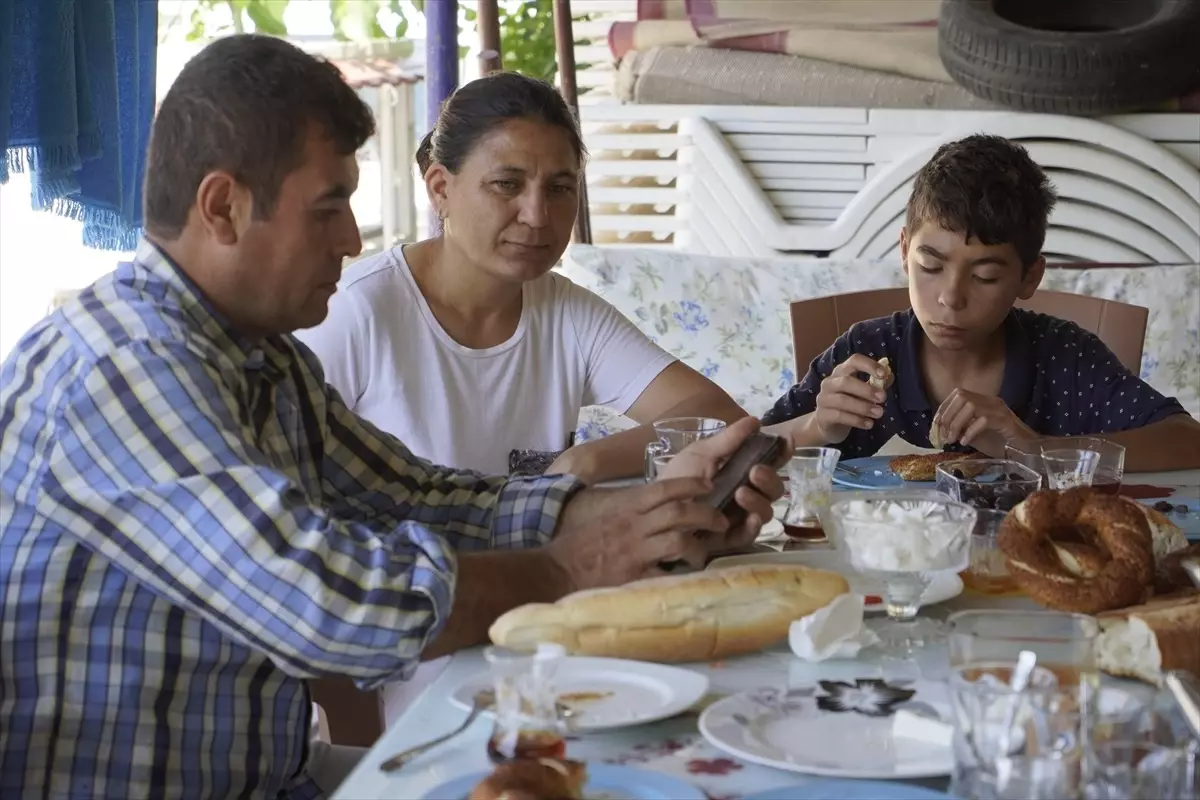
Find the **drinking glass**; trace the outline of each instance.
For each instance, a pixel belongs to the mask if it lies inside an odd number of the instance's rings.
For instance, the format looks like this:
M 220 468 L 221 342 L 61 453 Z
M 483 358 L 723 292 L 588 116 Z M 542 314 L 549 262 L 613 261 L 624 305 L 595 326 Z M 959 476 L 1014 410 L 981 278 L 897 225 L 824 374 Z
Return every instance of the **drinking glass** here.
M 1096 471 L 1099 464 L 1099 455 L 1098 451 L 1056 447 L 1052 449 L 1043 448 L 1041 456 L 1045 471 L 1048 489 L 1063 490 L 1072 488 L 1091 486 Z
M 1125 459 L 1125 450 L 1123 446 L 1099 437 L 1077 436 L 1078 437 L 1048 437 L 1035 439 L 1025 445 L 1006 445 L 1006 458 L 1018 461 L 1045 476 L 1045 470 L 1041 455 L 1042 449 L 1075 449 L 1096 451 L 1099 455 L 1099 462 L 1093 477 L 1092 486 L 1099 491 L 1108 494 L 1118 494 L 1123 480 Z
M 1084 794 L 1085 800 L 1181 800 L 1194 791 L 1194 785 L 1189 783 L 1189 774 L 1194 764 L 1194 757 L 1185 749 L 1143 741 L 1115 740 L 1094 745 L 1093 751 L 1095 755 L 1094 764 L 1087 778 Z
M 955 729 L 953 740 L 954 766 L 951 778 L 951 795 L 974 800 L 1055 800 L 1077 797 L 1084 749 L 1079 737 L 1080 720 L 1073 689 L 1060 687 L 1055 673 L 1041 666 L 1035 667 L 1027 687 L 1019 692 L 1008 684 L 1016 661 L 961 664 L 950 671 L 950 697 Z
M 654 460 L 657 456 L 676 455 L 695 442 L 716 434 L 725 428 L 726 423 L 718 419 L 702 417 L 676 417 L 659 420 L 653 423 L 656 439 L 647 445 L 645 451 L 645 478 L 648 482 L 655 479 Z
M 554 680 L 556 670 L 566 653 L 562 645 L 542 644 L 533 651 L 488 646 L 483 652 L 489 664 L 495 692 L 495 717 L 493 731 L 488 743 L 488 756 L 495 762 L 526 758 L 562 758 L 565 754 L 564 726 L 560 717 Z
M 981 594 L 998 595 L 1014 591 L 1017 587 L 1009 573 L 1005 557 L 998 547 L 997 540 L 1000 529 L 1009 512 L 992 509 L 976 509 L 977 519 L 971 538 L 969 567 L 962 576 L 965 584 Z
M 1089 615 L 1043 610 L 1032 611 L 995 609 L 962 611 L 952 614 L 947 621 L 949 628 L 948 640 L 950 664 L 952 668 L 970 664 L 1015 663 L 1021 651 L 1028 650 L 1036 654 L 1038 665 L 1054 673 L 1060 686 L 1073 686 L 1085 682 L 1093 689 L 1098 685 L 1099 675 L 1096 659 L 1096 639 L 1099 633 L 1099 626 L 1095 618 Z
M 867 578 L 883 584 L 888 618 L 876 631 L 886 652 L 904 655 L 943 636 L 945 628 L 934 620 L 917 618 L 922 596 L 935 574 L 944 571 L 962 572 L 968 565 L 971 534 L 976 522 L 976 511 L 969 506 L 928 492 L 889 492 L 875 496 L 861 496 L 833 501 L 822 519 L 844 562 Z
M 1006 459 L 968 459 L 938 464 L 935 471 L 935 484 L 938 489 L 958 501 L 979 509 L 1010 510 L 1043 485 L 1041 475 L 1019 462 Z
M 834 448 L 806 447 L 796 449 L 787 466 L 789 505 L 783 520 L 785 533 L 792 538 L 805 540 L 824 539 L 825 534 L 822 528 L 821 517 L 829 507 L 832 493 L 832 478 L 841 453 Z

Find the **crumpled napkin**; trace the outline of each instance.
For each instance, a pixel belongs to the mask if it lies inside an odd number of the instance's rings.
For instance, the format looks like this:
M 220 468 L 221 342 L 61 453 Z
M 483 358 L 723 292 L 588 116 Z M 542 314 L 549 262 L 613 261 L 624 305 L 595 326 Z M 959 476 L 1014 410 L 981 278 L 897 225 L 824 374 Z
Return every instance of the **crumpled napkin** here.
M 807 616 L 792 622 L 789 629 L 789 645 L 794 654 L 803 660 L 816 662 L 834 658 L 853 658 L 863 649 L 877 644 L 880 640 L 875 633 L 863 625 L 864 609 L 864 597 L 853 592 L 838 596 L 830 603 Z

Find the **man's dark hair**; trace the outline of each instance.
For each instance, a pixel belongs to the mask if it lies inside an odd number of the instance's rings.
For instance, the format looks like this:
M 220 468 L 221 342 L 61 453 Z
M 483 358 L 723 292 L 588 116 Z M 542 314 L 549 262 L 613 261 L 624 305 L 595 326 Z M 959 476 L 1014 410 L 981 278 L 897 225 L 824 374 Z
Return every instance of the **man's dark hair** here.
M 421 175 L 425 174 L 433 163 L 439 163 L 455 175 L 481 138 L 499 125 L 512 120 L 529 119 L 560 128 L 566 132 L 572 147 L 581 162 L 587 152 L 574 116 L 559 92 L 549 82 L 509 72 L 497 72 L 467 83 L 455 91 L 444 103 L 435 126 L 422 140 L 416 154 L 416 161 Z
M 1014 246 L 1024 267 L 1032 265 L 1039 255 L 1044 244 L 1049 217 L 1057 198 L 1056 192 L 1041 167 L 1032 160 L 1024 147 L 1001 136 L 977 134 L 941 146 L 917 174 L 907 208 L 906 226 L 911 237 L 923 223 L 932 223 L 988 245 L 1009 244 Z
M 266 219 L 273 213 L 284 177 L 300 166 L 310 125 L 316 125 L 333 141 L 339 153 L 353 154 L 373 135 L 375 128 L 371 110 L 346 83 L 335 65 L 307 53 L 280 38 L 247 34 L 226 37 L 209 44 L 186 64 L 167 93 L 154 120 L 148 152 L 144 191 L 145 229 L 167 239 L 177 238 L 185 225 L 199 185 L 205 175 L 215 170 L 226 170 L 252 191 L 255 217 Z

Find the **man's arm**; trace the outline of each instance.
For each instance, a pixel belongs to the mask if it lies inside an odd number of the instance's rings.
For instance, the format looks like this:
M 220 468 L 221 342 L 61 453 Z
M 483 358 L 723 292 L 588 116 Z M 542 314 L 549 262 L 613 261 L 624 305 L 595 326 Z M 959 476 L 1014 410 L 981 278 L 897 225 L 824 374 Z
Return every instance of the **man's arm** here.
M 1186 413 L 1177 413 L 1143 427 L 1119 432 L 1103 434 L 1104 439 L 1126 447 L 1125 472 L 1149 472 L 1194 469 L 1200 468 L 1200 422 Z
M 570 473 L 589 484 L 643 474 L 646 445 L 655 439 L 652 422 L 664 418 L 688 416 L 711 417 L 730 423 L 746 416 L 746 412 L 722 389 L 712 381 L 682 362 L 675 361 L 662 370 L 645 389 L 625 414 L 640 423 L 638 427 L 573 447 L 563 454 L 548 471 Z
M 424 647 L 446 624 L 455 588 L 455 558 L 444 538 L 420 523 L 408 521 L 393 527 L 342 518 L 329 512 L 296 481 L 306 464 L 279 465 L 259 450 L 248 419 L 243 423 L 236 398 L 216 369 L 181 348 L 137 344 L 109 355 L 84 374 L 69 391 L 49 466 L 42 478 L 37 511 L 78 538 L 85 546 L 161 597 L 207 620 L 232 640 L 265 653 L 281 670 L 300 678 L 343 673 L 370 684 L 409 674 Z M 348 468 L 362 475 L 369 465 Z

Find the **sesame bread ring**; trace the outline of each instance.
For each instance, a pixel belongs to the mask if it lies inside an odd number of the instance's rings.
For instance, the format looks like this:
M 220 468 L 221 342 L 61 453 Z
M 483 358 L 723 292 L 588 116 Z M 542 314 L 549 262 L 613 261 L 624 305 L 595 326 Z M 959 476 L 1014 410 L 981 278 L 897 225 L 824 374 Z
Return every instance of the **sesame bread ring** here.
M 1101 494 L 1088 487 L 1061 491 L 1039 490 L 1014 508 L 1004 521 L 998 536 L 998 546 L 1005 555 L 1012 579 L 1037 603 L 1056 610 L 1094 614 L 1144 602 L 1155 579 L 1155 562 L 1150 529 L 1145 515 L 1131 504 L 1115 496 Z

